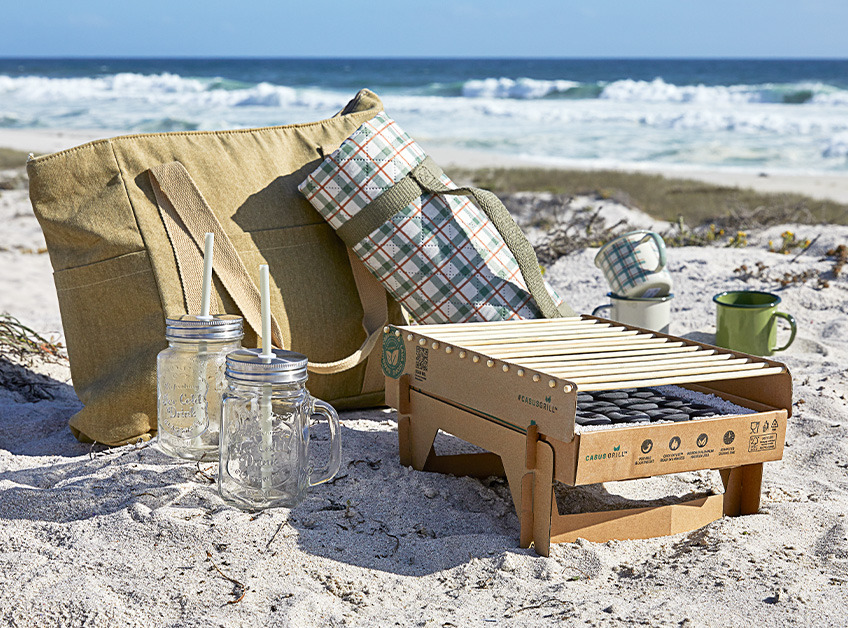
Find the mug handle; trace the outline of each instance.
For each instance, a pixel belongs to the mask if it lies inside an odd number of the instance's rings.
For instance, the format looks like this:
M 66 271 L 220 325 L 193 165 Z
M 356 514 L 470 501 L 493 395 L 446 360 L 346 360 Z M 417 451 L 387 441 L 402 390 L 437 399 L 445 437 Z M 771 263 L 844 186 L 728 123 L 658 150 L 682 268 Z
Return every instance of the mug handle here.
M 774 347 L 773 351 L 782 351 L 787 349 L 792 343 L 796 337 L 797 327 L 795 319 L 792 315 L 778 311 L 773 314 L 777 317 L 783 318 L 789 322 L 791 330 L 790 337 L 787 343 L 783 347 L 775 348 Z
M 308 481 L 310 486 L 314 486 L 328 481 L 336 475 L 340 468 L 341 446 L 341 439 L 339 419 L 338 414 L 332 406 L 324 401 L 313 399 L 311 414 L 320 414 L 326 417 L 330 428 L 331 450 L 327 465 L 322 469 L 318 469 L 320 476 L 313 480 L 316 470 L 310 469 Z
M 659 258 L 658 265 L 652 272 L 657 273 L 665 267 L 667 261 L 666 254 L 666 247 L 664 241 L 660 235 L 651 231 L 647 231 L 645 237 L 640 242 L 640 244 L 652 239 L 654 240 L 658 250 Z
M 597 316 L 599 312 L 605 309 L 611 309 L 612 305 L 610 304 L 605 304 L 595 308 L 592 312 L 591 316 Z

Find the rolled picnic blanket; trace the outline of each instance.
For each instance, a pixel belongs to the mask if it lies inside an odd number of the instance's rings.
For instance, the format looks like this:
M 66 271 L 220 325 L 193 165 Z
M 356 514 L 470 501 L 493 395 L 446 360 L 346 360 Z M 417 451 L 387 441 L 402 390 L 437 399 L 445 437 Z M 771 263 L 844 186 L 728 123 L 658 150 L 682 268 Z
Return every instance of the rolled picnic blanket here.
M 393 119 L 382 112 L 360 126 L 300 184 L 299 189 L 416 323 L 427 324 L 569 316 L 575 313 L 542 277 L 533 248 L 494 193 L 470 187 L 457 187 Z

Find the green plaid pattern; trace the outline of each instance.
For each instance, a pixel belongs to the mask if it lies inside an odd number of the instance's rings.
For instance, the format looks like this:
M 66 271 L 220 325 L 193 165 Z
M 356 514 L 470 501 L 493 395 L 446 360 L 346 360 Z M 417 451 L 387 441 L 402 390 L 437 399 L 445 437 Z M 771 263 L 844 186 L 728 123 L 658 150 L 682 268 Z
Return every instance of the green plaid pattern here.
M 411 203 L 354 246 L 353 251 L 396 300 L 403 305 L 416 322 L 424 324 L 538 318 L 540 313 L 522 278 L 516 261 L 495 227 L 478 207 L 464 197 L 425 194 Z M 300 190 L 330 224 L 337 229 L 375 198 L 409 173 L 426 155 L 385 113 L 380 113 L 357 130 L 301 184 Z M 563 301 L 551 287 L 546 286 L 557 304 Z M 446 186 L 456 187 L 446 175 L 441 180 Z
M 310 174 L 298 188 L 333 228 L 337 229 L 380 194 L 405 176 L 424 159 L 425 153 L 386 113 L 382 112 L 354 132 L 336 151 L 322 161 L 317 170 Z
M 614 241 L 608 244 L 605 254 L 599 261 L 602 270 L 609 281 L 614 293 L 621 293 L 642 282 L 651 274 L 653 269 L 645 269 L 646 261 L 640 251 L 638 245 L 643 238 L 642 233 L 635 236 Z

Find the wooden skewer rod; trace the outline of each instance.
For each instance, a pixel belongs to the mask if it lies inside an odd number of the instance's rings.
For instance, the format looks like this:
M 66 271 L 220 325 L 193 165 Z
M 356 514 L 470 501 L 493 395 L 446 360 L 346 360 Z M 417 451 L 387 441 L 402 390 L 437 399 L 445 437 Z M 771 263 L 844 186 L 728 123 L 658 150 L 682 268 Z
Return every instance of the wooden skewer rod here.
M 528 366 L 542 370 L 547 367 L 553 367 L 588 364 L 615 364 L 625 362 L 652 362 L 657 359 L 698 359 L 702 356 L 718 355 L 725 359 L 732 357 L 730 353 L 717 353 L 713 351 L 698 351 L 698 347 L 688 346 L 690 347 L 675 347 L 668 349 L 650 349 L 631 351 L 612 352 L 592 354 L 590 357 L 564 360 L 549 357 L 521 359 L 521 365 Z
M 547 326 L 553 328 L 563 325 L 568 325 L 589 322 L 594 324 L 595 320 L 578 317 L 563 317 L 565 318 L 498 321 L 493 321 L 470 323 L 456 323 L 433 325 L 410 326 L 406 329 L 418 331 L 423 334 L 428 334 L 432 332 L 450 332 L 455 330 L 462 331 L 485 330 L 499 328 L 503 329 L 512 327 L 525 328 L 536 326 Z
M 541 341 L 563 334 L 570 335 L 576 334 L 581 332 L 605 330 L 614 333 L 620 333 L 627 330 L 623 327 L 606 324 L 581 324 L 564 326 L 556 328 L 532 328 L 528 329 L 518 328 L 498 330 L 488 330 L 475 332 L 466 330 L 457 330 L 447 333 L 442 330 L 432 330 L 431 332 L 415 329 L 404 330 L 408 332 L 417 333 L 431 339 L 461 344 L 467 342 L 495 341 L 500 339 L 529 338 L 537 338 Z
M 742 364 L 727 365 L 723 364 L 689 369 L 678 369 L 674 371 L 670 371 L 658 379 L 682 377 L 687 377 L 691 375 L 700 375 L 724 373 L 733 373 L 737 374 L 760 370 L 764 370 L 767 364 L 758 362 L 746 362 Z M 579 385 L 584 384 L 614 382 L 631 387 L 636 385 L 631 382 L 651 378 L 651 373 L 642 369 L 641 371 L 622 374 L 604 375 L 599 376 L 589 375 L 585 377 L 568 377 L 568 380 Z M 706 381 L 703 377 L 701 381 Z
M 506 351 L 500 352 L 496 351 L 490 352 L 490 357 L 497 359 L 502 359 L 510 361 L 526 358 L 530 359 L 547 356 L 553 358 L 558 356 L 604 354 L 649 349 L 657 351 L 682 347 L 683 343 L 679 342 L 670 342 L 665 345 L 649 344 L 635 342 L 629 345 L 581 346 L 560 347 L 549 349 L 538 349 L 530 353 L 515 351 L 510 352 Z
M 581 331 L 577 333 L 559 333 L 550 335 L 546 337 L 523 337 L 519 336 L 491 339 L 467 340 L 457 343 L 466 348 L 512 346 L 536 346 L 561 341 L 566 341 L 593 338 L 613 338 L 639 336 L 639 332 L 635 330 L 592 330 L 590 331 Z M 642 334 L 645 338 L 654 336 Z M 446 338 L 440 341 L 447 342 Z
M 593 365 L 575 366 L 568 368 L 560 368 L 544 369 L 545 373 L 565 378 L 571 380 L 584 374 L 588 375 L 595 373 L 603 375 L 609 375 L 620 374 L 625 375 L 634 374 L 641 376 L 659 371 L 691 371 L 718 367 L 722 370 L 734 370 L 738 365 L 751 364 L 745 357 L 732 360 L 724 360 L 720 363 L 716 360 L 701 360 L 682 363 L 678 360 L 668 361 L 652 361 L 648 367 L 644 364 L 627 364 L 616 367 L 608 364 L 604 365 Z M 758 367 L 762 366 L 753 362 Z
M 578 349 L 582 349 L 598 351 L 605 350 L 626 350 L 638 346 L 644 347 L 671 344 L 667 339 L 663 338 L 624 336 L 625 337 L 605 339 L 602 344 L 593 339 L 569 341 L 565 341 L 543 345 L 539 347 L 527 347 L 503 348 L 497 347 L 489 348 L 485 351 L 477 349 L 480 353 L 488 354 L 492 357 L 497 357 L 539 355 L 539 351 L 562 352 Z
M 559 329 L 522 329 L 508 330 L 501 332 L 477 332 L 462 334 L 458 332 L 449 334 L 433 333 L 424 335 L 434 339 L 458 343 L 495 341 L 505 339 L 525 338 L 529 340 L 542 342 L 561 335 L 573 335 L 581 333 L 592 333 L 602 331 L 606 333 L 621 333 L 626 331 L 624 328 L 601 324 L 595 325 L 585 325 L 564 327 Z
M 755 370 L 748 370 L 743 373 L 733 372 L 715 373 L 706 378 L 701 375 L 682 375 L 636 380 L 604 382 L 594 381 L 588 378 L 580 380 L 572 380 L 578 387 L 579 391 L 596 391 L 611 390 L 622 388 L 625 383 L 627 387 L 640 387 L 705 382 L 730 379 L 754 377 L 777 374 L 785 371 L 780 367 L 771 367 Z

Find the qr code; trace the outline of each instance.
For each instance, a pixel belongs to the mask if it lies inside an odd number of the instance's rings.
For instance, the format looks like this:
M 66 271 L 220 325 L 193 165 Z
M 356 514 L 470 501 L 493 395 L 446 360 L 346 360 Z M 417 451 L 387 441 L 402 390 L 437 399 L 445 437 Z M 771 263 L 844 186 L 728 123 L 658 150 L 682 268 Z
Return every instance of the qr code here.
M 416 347 L 416 354 L 415 373 L 416 379 L 421 380 L 426 379 L 428 366 L 429 351 L 427 347 L 420 347 Z

